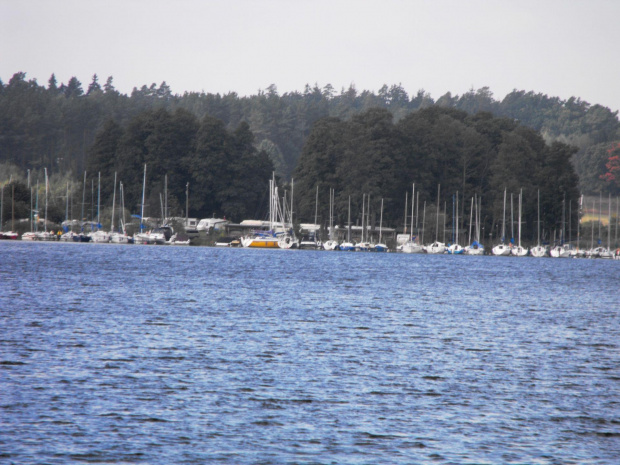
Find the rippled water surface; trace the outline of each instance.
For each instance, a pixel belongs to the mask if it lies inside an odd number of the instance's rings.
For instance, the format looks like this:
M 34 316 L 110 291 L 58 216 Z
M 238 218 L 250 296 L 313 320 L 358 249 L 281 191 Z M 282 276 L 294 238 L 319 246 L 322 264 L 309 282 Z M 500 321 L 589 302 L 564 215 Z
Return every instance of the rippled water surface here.
M 360 464 L 463 463 L 620 464 L 620 261 L 345 253 L 328 252 L 1 242 L 0 251 L 0 463 L 33 464 L 99 463 L 190 464 Z

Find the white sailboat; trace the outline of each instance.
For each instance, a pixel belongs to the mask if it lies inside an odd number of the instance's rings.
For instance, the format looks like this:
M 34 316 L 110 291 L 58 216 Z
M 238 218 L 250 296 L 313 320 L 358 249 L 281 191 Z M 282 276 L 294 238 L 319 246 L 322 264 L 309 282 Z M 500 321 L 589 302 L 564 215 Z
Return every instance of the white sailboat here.
M 440 185 L 438 184 L 437 206 L 436 213 L 436 234 L 435 241 L 431 244 L 425 247 L 426 253 L 433 254 L 441 254 L 445 253 L 445 243 L 438 241 L 439 224 L 440 208 Z
M 464 254 L 464 249 L 459 243 L 459 220 L 458 211 L 459 207 L 458 202 L 458 190 L 456 196 L 456 212 L 453 211 L 452 219 L 453 223 L 453 229 L 454 243 L 448 246 L 446 250 L 448 254 Z M 453 198 L 453 209 L 455 203 Z
M 510 255 L 510 247 L 504 243 L 505 239 L 505 226 L 506 204 L 506 188 L 504 192 L 503 211 L 502 234 L 501 239 L 501 243 L 492 248 L 493 255 L 498 256 L 506 256 Z
M 252 248 L 282 248 L 279 243 L 282 235 L 284 237 L 284 223 L 278 223 L 279 200 L 278 195 L 278 189 L 275 180 L 275 174 L 274 172 L 269 182 L 269 187 L 270 191 L 269 198 L 269 231 L 255 231 L 251 234 L 241 238 L 241 243 L 243 247 Z M 287 239 L 283 239 L 284 244 Z
M 527 256 L 529 252 L 529 249 L 521 245 L 522 217 L 521 219 L 522 213 L 522 188 L 519 194 L 518 217 L 519 215 L 518 222 L 518 245 L 512 249 L 512 255 L 521 257 L 523 256 Z
M 349 195 L 348 214 L 347 236 L 347 240 L 339 245 L 340 251 L 355 251 L 355 245 L 351 241 L 351 199 Z
M 484 246 L 480 242 L 480 216 L 481 204 L 479 207 L 479 203 L 482 200 L 478 198 L 476 194 L 472 200 L 472 207 L 470 211 L 470 235 L 469 239 L 470 245 L 465 248 L 465 254 L 470 255 L 484 255 Z M 472 217 L 472 211 L 475 211 L 475 216 L 474 221 L 475 225 L 474 230 L 474 242 L 471 241 Z
M 284 210 L 281 214 L 281 216 L 284 232 L 279 237 L 278 246 L 283 249 L 292 249 L 299 248 L 300 244 L 295 235 L 293 224 L 293 211 L 294 187 L 293 180 L 291 180 L 291 195 L 290 210 L 287 206 L 286 191 L 284 196 L 283 205 Z M 279 211 L 278 203 L 276 201 L 277 211 Z M 318 196 L 318 185 L 317 187 L 317 198 Z M 277 198 L 278 202 L 279 198 Z M 275 184 L 275 177 L 274 182 Z
M 413 226 L 414 209 L 415 189 L 415 182 L 412 188 L 412 199 L 411 214 L 410 233 L 408 241 L 402 245 L 402 252 L 407 253 L 423 253 L 424 249 L 417 239 L 413 234 L 414 231 Z
M 115 231 L 114 226 L 115 203 L 116 195 L 116 182 L 117 174 L 115 171 L 114 182 L 114 187 L 113 202 L 112 213 L 110 237 L 110 242 L 118 244 L 127 244 L 129 241 L 129 237 L 126 233 L 125 228 L 125 223 L 123 217 L 120 215 L 124 215 L 124 202 L 123 187 L 122 182 L 119 183 L 120 203 L 120 213 L 119 215 L 120 231 Z
M 97 230 L 90 233 L 89 235 L 91 238 L 92 242 L 99 243 L 105 243 L 109 242 L 110 238 L 109 233 L 102 230 L 100 220 L 100 183 L 101 177 L 99 171 L 98 176 L 98 187 L 97 210 Z
M 339 250 L 338 243 L 334 238 L 335 237 L 334 232 L 333 221 L 334 207 L 335 193 L 334 189 L 330 189 L 330 195 L 329 218 L 329 239 L 323 243 L 323 248 L 328 251 Z
M 555 258 L 570 258 L 571 252 L 570 248 L 570 244 L 565 244 L 565 233 L 564 229 L 565 221 L 565 200 L 563 200 L 562 207 L 562 227 L 560 239 L 560 244 L 555 245 L 549 252 L 550 257 Z
M 48 209 L 48 203 L 49 181 L 46 167 L 44 168 L 45 176 L 45 210 L 44 231 L 37 233 L 36 240 L 45 241 L 52 241 L 56 239 L 55 235 L 47 231 L 47 227 L 48 221 L 47 217 Z
M 546 248 L 540 244 L 540 193 L 538 189 L 538 206 L 537 237 L 537 245 L 531 249 L 530 253 L 534 257 L 540 258 L 546 256 L 547 252 Z
M 382 242 L 382 226 L 383 204 L 383 199 L 382 197 L 381 204 L 380 222 L 379 233 L 379 243 L 375 244 L 374 246 L 374 250 L 378 252 L 385 252 L 389 251 L 387 245 Z
M 368 221 L 365 225 L 365 213 L 366 209 L 365 202 L 365 194 L 363 194 L 362 224 L 361 238 L 359 242 L 355 244 L 355 250 L 360 251 L 369 251 L 372 247 L 369 241 L 365 240 L 365 229 L 368 234 Z M 369 212 L 370 200 L 370 195 L 368 201 L 368 210 Z

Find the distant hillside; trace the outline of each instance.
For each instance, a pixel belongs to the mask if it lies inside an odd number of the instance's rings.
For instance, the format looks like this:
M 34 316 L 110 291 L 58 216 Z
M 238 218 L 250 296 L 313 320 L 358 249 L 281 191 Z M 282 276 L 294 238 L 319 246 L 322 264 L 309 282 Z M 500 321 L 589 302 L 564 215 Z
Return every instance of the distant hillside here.
M 295 169 L 305 143 L 315 122 L 326 117 L 335 117 L 347 120 L 371 108 L 388 109 L 397 123 L 409 114 L 431 106 L 459 109 L 471 114 L 486 112 L 513 119 L 540 132 L 547 142 L 560 141 L 580 148 L 573 160 L 580 179 L 580 189 L 586 193 L 617 193 L 619 189 L 600 179 L 605 167 L 597 147 L 605 147 L 620 139 L 620 126 L 617 113 L 600 105 L 592 105 L 576 97 L 565 100 L 538 93 L 515 90 L 500 101 L 494 99 L 491 90 L 486 87 L 459 95 L 447 93 L 436 100 L 423 90 L 411 96 L 399 85 L 383 86 L 377 93 L 357 90 L 354 86 L 338 91 L 328 84 L 323 87 L 309 85 L 302 91 L 279 94 L 275 85 L 249 97 L 241 97 L 234 93 L 225 94 L 194 93 L 174 94 L 165 82 L 134 89 L 130 95 L 121 94 L 114 88 L 112 76 L 102 85 L 96 74 L 86 87 L 74 77 L 66 83 L 58 83 L 52 74 L 46 86 L 27 79 L 26 73 L 20 72 L 12 76 L 6 84 L 0 81 L 0 163 L 9 162 L 23 169 L 46 167 L 51 171 L 83 172 L 86 166 L 89 150 L 107 120 L 113 120 L 122 127 L 146 110 L 163 109 L 171 110 L 185 109 L 200 119 L 207 115 L 221 120 L 229 131 L 235 130 L 241 122 L 248 122 L 257 149 L 267 153 L 281 176 L 288 179 Z

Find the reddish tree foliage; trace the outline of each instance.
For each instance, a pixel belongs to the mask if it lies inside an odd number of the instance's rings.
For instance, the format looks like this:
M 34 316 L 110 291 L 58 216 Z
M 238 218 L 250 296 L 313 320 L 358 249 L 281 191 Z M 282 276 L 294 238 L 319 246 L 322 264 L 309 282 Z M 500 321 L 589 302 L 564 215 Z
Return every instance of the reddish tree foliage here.
M 604 174 L 600 176 L 600 178 L 619 187 L 620 187 L 620 142 L 618 142 L 613 144 L 608 151 L 609 157 L 606 167 L 608 171 Z

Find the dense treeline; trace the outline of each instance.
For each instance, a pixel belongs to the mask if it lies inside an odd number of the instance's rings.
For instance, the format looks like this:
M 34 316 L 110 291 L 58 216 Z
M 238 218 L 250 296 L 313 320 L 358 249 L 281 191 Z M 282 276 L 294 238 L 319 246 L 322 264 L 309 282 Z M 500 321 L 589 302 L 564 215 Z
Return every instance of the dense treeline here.
M 147 165 L 147 195 L 145 216 L 161 217 L 162 202 L 168 204 L 169 216 L 184 216 L 187 196 L 191 199 L 190 216 L 207 217 L 216 214 L 239 220 L 264 214 L 266 183 L 272 173 L 273 165 L 265 152 L 259 152 L 254 146 L 252 134 L 247 123 L 241 123 L 235 131 L 228 131 L 220 120 L 207 116 L 200 119 L 185 110 L 178 109 L 173 112 L 163 109 L 145 111 L 129 121 L 125 129 L 110 119 L 97 135 L 89 154 L 86 171 L 92 175 L 101 173 L 101 194 L 103 199 L 111 199 L 115 173 L 123 183 L 125 194 L 125 205 L 133 212 L 140 211 L 144 169 Z
M 472 115 L 482 111 L 517 120 L 523 125 L 540 132 L 547 143 L 558 141 L 577 146 L 579 150 L 572 159 L 578 170 L 581 192 L 618 194 L 618 186 L 599 177 L 605 173 L 605 163 L 592 160 L 592 152 L 602 153 L 620 139 L 618 114 L 600 105 L 592 105 L 575 97 L 565 100 L 537 93 L 514 90 L 501 101 L 496 101 L 488 88 L 473 90 L 459 96 L 448 93 L 435 100 L 423 90 L 411 96 L 399 85 L 384 86 L 377 92 L 359 91 L 353 86 L 338 92 L 330 85 L 307 87 L 301 92 L 279 93 L 273 85 L 255 95 L 244 97 L 231 93 L 225 95 L 189 92 L 179 95 L 174 94 L 166 83 L 135 88 L 129 96 L 115 90 L 111 76 L 102 86 L 96 74 L 86 88 L 74 77 L 67 83 L 58 83 L 52 74 L 46 87 L 26 78 L 26 73 L 18 72 L 6 84 L 0 81 L 0 162 L 10 162 L 25 170 L 47 167 L 51 173 L 71 171 L 78 177 L 87 167 L 87 159 L 96 137 L 111 119 L 122 129 L 146 110 L 165 109 L 172 113 L 183 108 L 200 121 L 207 115 L 222 121 L 228 131 L 235 131 L 243 121 L 254 135 L 254 145 L 269 156 L 282 178 L 290 178 L 314 123 L 328 116 L 348 121 L 354 116 L 373 108 L 382 108 L 392 113 L 395 123 L 424 108 L 435 107 L 462 110 Z M 593 173 L 592 168 L 603 171 Z
M 537 193 L 540 189 L 541 209 L 541 227 L 547 235 L 556 230 L 558 239 L 562 228 L 563 208 L 565 222 L 569 221 L 569 204 L 575 207 L 571 226 L 576 229 L 578 197 L 578 179 L 569 160 L 577 149 L 561 142 L 546 143 L 539 133 L 511 119 L 493 117 L 490 113 L 482 112 L 472 115 L 460 110 L 433 106 L 410 114 L 395 122 L 392 114 L 385 109 L 373 109 L 356 115 L 350 120 L 326 118 L 316 123 L 305 146 L 295 174 L 295 190 L 300 217 L 310 219 L 314 215 L 316 185 L 323 194 L 319 207 L 323 223 L 327 219 L 329 188 L 336 190 L 335 210 L 338 224 L 347 224 L 349 195 L 352 203 L 352 220 L 359 224 L 365 194 L 370 196 L 370 212 L 373 224 L 378 225 L 382 197 L 384 201 L 383 222 L 397 227 L 404 223 L 405 192 L 411 192 L 411 183 L 415 182 L 421 201 L 427 204 L 427 225 L 427 238 L 434 236 L 438 183 L 441 187 L 440 210 L 448 209 L 447 228 L 452 220 L 453 198 L 458 191 L 460 218 L 468 217 L 461 225 L 469 224 L 470 200 L 475 194 L 482 197 L 482 216 L 485 239 L 491 234 L 497 238 L 501 233 L 504 191 L 514 195 L 514 217 L 516 221 L 518 193 L 523 188 L 523 237 L 529 241 L 535 239 L 537 228 Z M 515 237 L 508 225 L 505 237 Z M 508 203 L 508 223 L 511 217 Z

